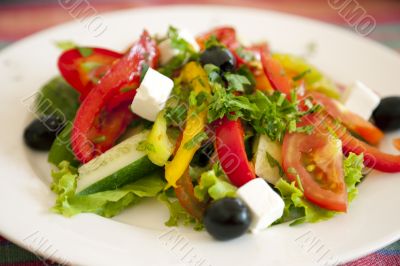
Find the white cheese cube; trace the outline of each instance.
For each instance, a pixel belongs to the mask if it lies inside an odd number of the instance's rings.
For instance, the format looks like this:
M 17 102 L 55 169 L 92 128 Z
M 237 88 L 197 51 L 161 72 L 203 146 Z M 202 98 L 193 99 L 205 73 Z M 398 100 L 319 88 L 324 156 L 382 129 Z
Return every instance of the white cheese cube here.
M 174 85 L 173 81 L 169 78 L 165 76 L 153 69 L 149 68 L 146 73 L 139 87 L 132 103 L 131 108 L 132 112 L 150 121 L 155 121 L 157 114 L 164 108 L 165 104 L 169 97 Z
M 372 90 L 360 81 L 356 81 L 353 85 L 349 87 L 346 99 L 344 104 L 346 108 L 352 112 L 357 114 L 366 120 L 369 120 L 375 108 L 379 105 L 380 101 L 380 97 Z
M 252 221 L 250 226 L 250 230 L 252 233 L 256 233 L 266 228 L 283 215 L 284 206 L 285 206 L 283 199 L 261 178 L 255 178 L 244 185 L 238 189 L 237 194 L 240 199 L 247 205 L 252 215 Z
M 160 56 L 160 63 L 161 65 L 165 65 L 167 63 L 175 56 L 180 52 L 178 50 L 173 48 L 171 44 L 171 40 L 170 39 L 166 39 L 159 44 Z
M 282 149 L 280 144 L 276 141 L 271 141 L 268 136 L 264 135 L 260 135 L 257 141 L 256 140 L 255 153 L 253 159 L 255 167 L 255 172 L 257 176 L 264 179 L 270 183 L 275 184 L 280 178 L 279 168 L 276 166 L 272 167 L 269 161 L 267 155 L 267 151 L 271 157 L 276 160 L 279 165 L 282 166 Z
M 161 65 L 163 65 L 167 63 L 175 56 L 179 54 L 179 50 L 172 47 L 171 41 L 170 39 L 166 39 L 159 44 L 160 56 L 160 61 Z M 178 34 L 180 38 L 181 38 L 191 45 L 194 51 L 197 52 L 201 49 L 200 48 L 195 39 L 193 35 L 189 32 L 185 30 L 178 30 Z

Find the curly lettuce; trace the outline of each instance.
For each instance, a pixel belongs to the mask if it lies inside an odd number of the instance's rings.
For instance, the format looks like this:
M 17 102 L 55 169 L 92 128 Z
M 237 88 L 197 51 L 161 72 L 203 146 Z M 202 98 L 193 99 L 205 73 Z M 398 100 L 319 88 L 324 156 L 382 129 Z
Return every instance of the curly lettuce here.
M 198 221 L 186 211 L 175 197 L 169 197 L 166 192 L 159 194 L 158 199 L 158 200 L 166 205 L 169 211 L 170 216 L 169 218 L 165 223 L 165 225 L 169 227 L 176 226 L 182 224 L 185 226 L 192 226 L 196 230 L 202 230 L 204 226 L 203 225 L 202 223 Z
M 162 191 L 165 186 L 161 172 L 156 172 L 148 176 L 144 177 L 133 183 L 127 185 L 115 190 L 96 193 L 82 196 L 76 194 L 76 190 L 78 177 L 76 169 L 70 165 L 69 161 L 64 161 L 59 164 L 59 169 L 52 172 L 53 182 L 51 185 L 51 190 L 57 194 L 56 202 L 52 209 L 55 212 L 68 217 L 81 213 L 94 213 L 106 217 L 112 217 L 118 214 L 123 210 L 139 202 L 142 198 L 155 197 Z
M 194 193 L 196 198 L 203 202 L 208 200 L 210 198 L 214 200 L 221 199 L 227 197 L 235 197 L 237 188 L 224 179 L 224 175 L 219 174 L 220 172 L 215 166 L 214 169 L 205 172 L 201 174 L 198 185 L 194 187 Z

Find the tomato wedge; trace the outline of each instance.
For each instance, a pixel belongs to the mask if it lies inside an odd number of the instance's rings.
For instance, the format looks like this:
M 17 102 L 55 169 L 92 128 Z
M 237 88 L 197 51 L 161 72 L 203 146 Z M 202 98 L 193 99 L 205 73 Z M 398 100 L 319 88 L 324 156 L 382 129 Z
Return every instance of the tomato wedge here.
M 287 95 L 287 97 L 290 97 L 290 93 L 293 86 L 293 82 L 291 78 L 286 74 L 284 69 L 282 65 L 263 50 L 260 50 L 261 61 L 265 74 L 269 81 L 273 89 L 281 92 Z
M 222 168 L 232 183 L 238 187 L 240 187 L 256 177 L 254 168 L 247 158 L 244 141 L 244 132 L 240 120 L 230 120 L 225 117 L 215 123 L 216 127 L 215 131 L 216 133 L 216 149 Z
M 122 54 L 109 50 L 101 48 L 95 48 L 84 47 L 80 48 L 76 48 L 68 50 L 61 54 L 58 60 L 58 67 L 60 72 L 66 81 L 81 94 L 81 100 L 83 100 L 94 86 L 96 82 L 110 67 L 113 62 L 123 56 Z M 89 54 L 85 56 L 82 49 L 85 49 Z
M 289 133 L 285 135 L 282 148 L 284 156 L 283 155 L 282 165 L 285 172 L 290 181 L 295 181 L 298 187 L 302 188 L 304 192 L 304 196 L 310 201 L 319 206 L 326 209 L 342 212 L 347 211 L 347 192 L 344 180 L 343 163 L 343 155 L 341 147 L 341 141 L 330 136 L 329 132 L 318 126 L 310 136 L 304 133 Z M 314 126 L 322 123 L 314 114 L 303 117 L 301 126 L 312 124 Z
M 125 112 L 128 112 L 129 104 L 125 103 L 121 103 L 121 107 L 111 111 L 106 108 L 112 98 L 121 93 L 121 90 L 127 87 L 131 88 L 131 97 L 129 101 L 133 99 L 135 90 L 139 86 L 141 73 L 145 64 L 153 68 L 157 66 L 159 52 L 155 41 L 144 31 L 139 41 L 133 45 L 129 52 L 113 63 L 107 72 L 94 87 L 85 98 L 77 112 L 71 136 L 71 146 L 77 158 L 84 163 L 92 159 L 97 155 L 111 148 L 119 136 L 124 132 L 129 121 L 128 116 Z M 113 124 L 118 125 L 113 130 L 114 134 L 108 134 L 109 129 L 107 124 L 110 115 L 113 119 Z M 97 135 L 106 140 L 105 144 L 98 143 L 92 133 L 94 129 Z M 120 120 L 119 122 L 114 120 Z
M 371 123 L 365 120 L 361 117 L 354 113 L 350 111 L 339 102 L 323 94 L 316 92 L 312 92 L 308 94 L 310 94 L 313 99 L 326 108 L 326 110 L 332 118 L 337 119 L 341 122 L 352 132 L 357 134 L 370 144 L 375 145 L 379 144 L 379 143 L 384 136 L 383 132 Z

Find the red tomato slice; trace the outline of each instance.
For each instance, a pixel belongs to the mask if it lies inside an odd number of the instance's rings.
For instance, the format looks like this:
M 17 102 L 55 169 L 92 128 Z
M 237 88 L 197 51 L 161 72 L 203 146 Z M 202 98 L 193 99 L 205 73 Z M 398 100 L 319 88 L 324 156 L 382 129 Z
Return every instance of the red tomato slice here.
M 100 78 L 110 67 L 115 60 L 121 58 L 122 54 L 109 50 L 101 48 L 84 48 L 92 50 L 90 56 L 83 56 L 78 48 L 65 51 L 58 59 L 58 67 L 60 72 L 66 81 L 79 92 L 81 93 L 81 99 L 83 100 L 89 92 L 96 82 L 94 81 Z
M 361 117 L 345 108 L 341 103 L 323 94 L 315 92 L 309 94 L 320 104 L 325 107 L 327 112 L 331 115 L 333 119 L 337 119 L 341 122 L 351 131 L 357 134 L 369 143 L 373 145 L 377 145 L 381 140 L 384 136 L 383 132 L 371 123 L 365 120 Z
M 109 70 L 101 79 L 89 93 L 82 103 L 77 112 L 72 132 L 71 141 L 72 148 L 77 158 L 83 163 L 87 162 L 100 153 L 104 152 L 112 146 L 120 135 L 124 132 L 128 123 L 124 122 L 127 115 L 124 115 L 125 109 L 109 112 L 106 108 L 112 98 L 121 93 L 121 89 L 128 87 L 134 90 L 139 86 L 142 69 L 145 63 L 153 68 L 157 65 L 159 53 L 155 42 L 145 30 L 139 41 L 132 47 L 130 51 L 121 58 L 112 64 Z M 100 135 L 105 137 L 107 141 L 107 145 L 96 143 L 92 133 L 93 128 L 99 128 L 101 133 Z M 102 121 L 109 121 L 108 116 L 112 116 L 113 123 L 120 126 L 119 130 L 111 130 L 118 133 L 107 135 L 108 125 Z M 133 96 L 128 100 L 133 101 Z M 113 120 L 121 120 L 118 122 Z
M 267 77 L 274 90 L 280 91 L 288 96 L 286 97 L 290 97 L 290 93 L 293 86 L 293 82 L 291 78 L 287 76 L 284 69 L 280 63 L 269 55 L 263 51 L 260 52 L 262 66 Z
M 308 200 L 321 207 L 327 209 L 342 212 L 347 211 L 347 192 L 344 180 L 343 163 L 343 156 L 340 142 L 330 137 L 330 133 L 322 129 L 323 128 L 318 126 L 310 136 L 304 133 L 294 133 L 286 134 L 283 143 L 283 158 L 282 165 L 285 172 L 290 181 L 295 181 L 298 187 L 302 187 L 304 191 L 304 195 Z M 309 124 L 317 125 L 321 123 L 315 116 L 310 115 L 303 118 L 303 122 L 302 126 Z M 297 184 L 300 180 L 301 184 Z
M 216 127 L 215 131 L 216 133 L 216 148 L 221 165 L 231 182 L 238 187 L 243 185 L 256 177 L 254 168 L 248 160 L 245 149 L 243 128 L 239 119 L 234 121 L 228 119 L 225 117 L 215 123 Z

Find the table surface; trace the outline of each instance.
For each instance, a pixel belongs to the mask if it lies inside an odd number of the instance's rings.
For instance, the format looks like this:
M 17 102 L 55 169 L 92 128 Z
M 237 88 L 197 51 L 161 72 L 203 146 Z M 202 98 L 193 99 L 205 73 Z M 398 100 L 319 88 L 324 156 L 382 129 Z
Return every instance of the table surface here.
M 58 5 L 58 1 L 44 0 L 0 0 L 0 49 L 26 36 L 43 29 L 72 19 L 66 11 Z M 196 0 L 189 3 L 204 4 L 214 4 L 235 5 L 268 9 L 300 15 L 338 25 L 349 30 L 353 30 L 338 11 L 330 7 L 329 3 L 336 3 L 341 2 L 336 0 L 303 0 L 267 0 Z M 366 37 L 377 41 L 392 49 L 400 51 L 400 1 L 392 0 L 377 1 L 373 0 L 348 0 L 348 5 L 353 8 L 358 3 L 360 7 L 377 22 L 376 28 Z M 9 265 L 27 265 L 31 266 L 52 264 L 43 259 L 16 246 L 0 236 L 0 266 Z M 346 265 L 347 266 L 367 266 L 400 265 L 400 240 L 380 250 Z M 154 0 L 140 1 L 130 0 L 89 0 L 90 4 L 99 12 L 153 5 L 181 4 L 188 3 L 188 1 L 176 0 Z

